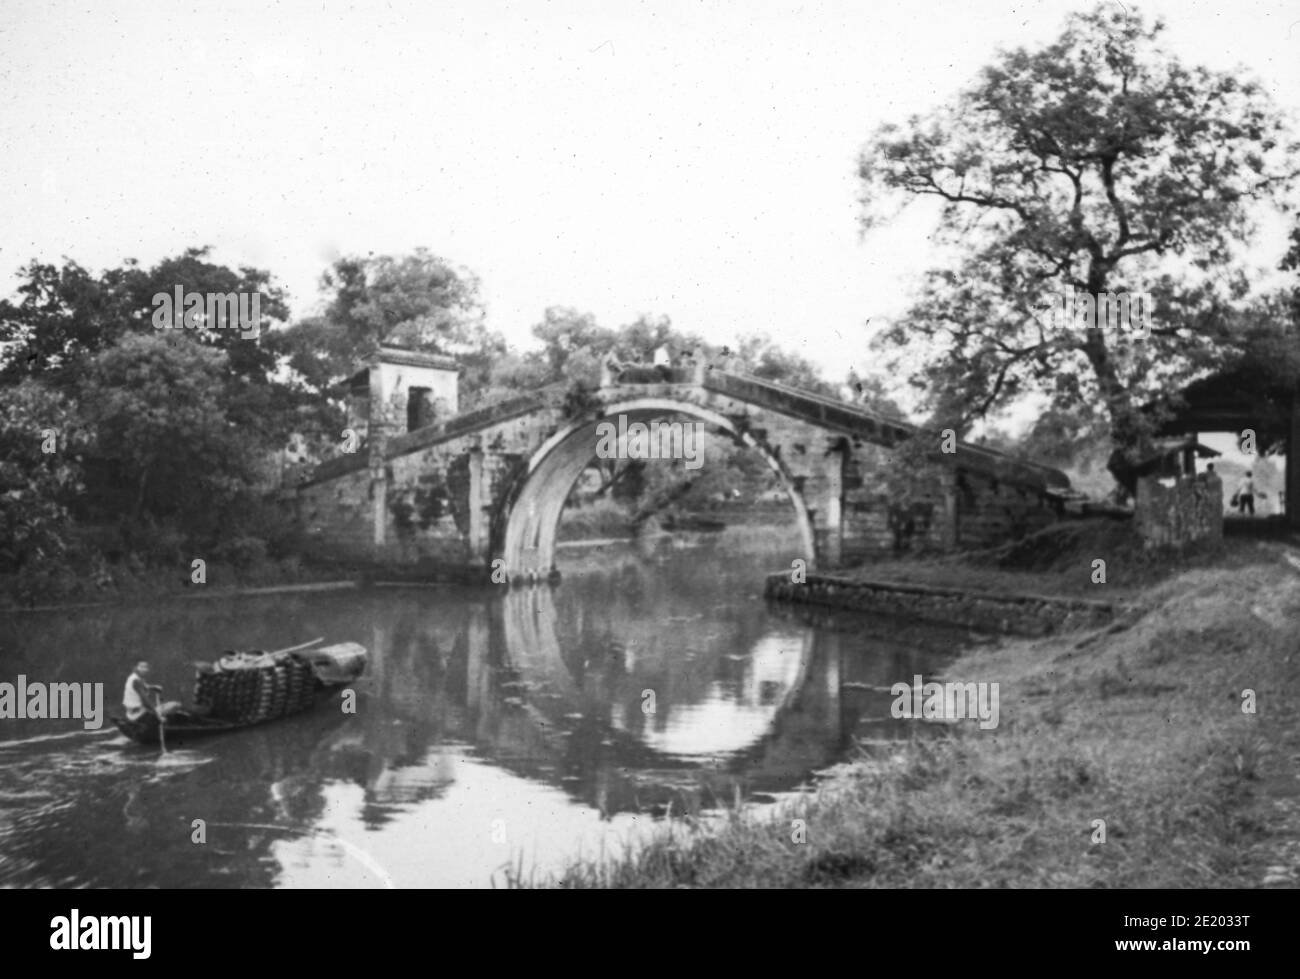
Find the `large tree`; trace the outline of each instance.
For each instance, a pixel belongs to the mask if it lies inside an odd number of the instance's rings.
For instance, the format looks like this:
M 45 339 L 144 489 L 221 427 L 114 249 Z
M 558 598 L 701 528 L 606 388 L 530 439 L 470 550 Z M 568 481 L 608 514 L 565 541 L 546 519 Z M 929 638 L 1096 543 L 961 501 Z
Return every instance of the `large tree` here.
M 929 272 L 912 310 L 881 337 L 887 347 L 923 345 L 929 353 L 912 379 L 957 427 L 1028 390 L 1046 391 L 1060 408 L 1090 407 L 1107 419 L 1114 448 L 1109 468 L 1122 485 L 1132 487 L 1132 462 L 1145 450 L 1152 423 L 1142 405 L 1219 362 L 1229 339 L 1225 314 L 1247 291 L 1237 249 L 1251 237 L 1253 201 L 1279 198 L 1297 171 L 1281 117 L 1258 84 L 1235 75 L 1185 65 L 1159 47 L 1162 23 L 1147 27 L 1133 8 L 1109 4 L 1070 17 L 1060 38 L 1039 49 L 1002 52 L 954 102 L 903 125 L 884 125 L 872 137 L 859 160 L 868 229 L 899 200 L 930 199 L 939 202 L 939 245 L 958 258 Z M 1098 328 L 1063 328 L 1044 321 L 1043 307 L 1052 297 L 1074 291 L 1091 295 L 1145 293 L 1153 299 L 1154 315 L 1148 340 Z

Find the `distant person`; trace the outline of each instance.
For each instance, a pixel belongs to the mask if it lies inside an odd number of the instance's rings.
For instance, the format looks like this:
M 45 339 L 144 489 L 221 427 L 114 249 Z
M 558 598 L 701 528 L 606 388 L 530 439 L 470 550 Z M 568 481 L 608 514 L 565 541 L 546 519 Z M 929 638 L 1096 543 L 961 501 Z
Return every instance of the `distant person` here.
M 1251 516 L 1255 516 L 1254 499 L 1256 494 L 1252 471 L 1247 471 L 1239 486 L 1235 496 L 1240 514 L 1245 515 L 1248 509 Z
M 847 381 L 847 385 L 849 389 L 849 403 L 858 404 L 862 403 L 865 397 L 865 389 L 860 377 L 854 368 L 851 367 L 848 374 Z
M 659 381 L 667 381 L 671 379 L 674 362 L 672 353 L 667 345 L 661 345 L 652 352 L 652 366 Z
M 681 368 L 686 372 L 687 378 L 691 383 L 703 383 L 706 371 L 706 363 L 703 351 L 697 348 L 689 348 L 682 357 L 680 363 Z

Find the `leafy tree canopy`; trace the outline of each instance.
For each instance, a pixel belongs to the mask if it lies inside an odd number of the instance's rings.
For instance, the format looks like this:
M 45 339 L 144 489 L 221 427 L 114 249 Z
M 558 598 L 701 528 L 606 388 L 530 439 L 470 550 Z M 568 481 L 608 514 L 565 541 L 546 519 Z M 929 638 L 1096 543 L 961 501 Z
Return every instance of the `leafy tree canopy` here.
M 175 520 L 197 535 L 217 533 L 257 486 L 256 465 L 266 447 L 233 419 L 226 380 L 229 355 L 224 351 L 188 341 L 183 333 L 168 331 L 152 335 L 133 335 L 95 355 L 87 365 L 78 405 L 86 426 L 93 434 L 99 476 L 91 489 L 133 519 Z
M 69 548 L 71 520 L 66 504 L 81 487 L 80 451 L 83 437 L 71 405 L 63 396 L 29 377 L 17 384 L 0 385 L 0 571 L 22 570 L 30 562 L 57 559 Z
M 274 323 L 287 320 L 288 310 L 283 293 L 267 271 L 246 267 L 235 270 L 208 261 L 209 247 L 191 248 L 146 270 L 134 258 L 96 275 L 67 258 L 61 266 L 33 261 L 20 270 L 16 300 L 0 300 L 0 384 L 26 377 L 38 377 L 63 388 L 73 386 L 87 360 L 128 335 L 154 333 L 155 295 L 174 296 L 177 286 L 186 294 L 259 293 L 262 338 Z M 253 383 L 265 383 L 276 361 L 272 349 L 262 340 L 243 340 L 237 330 L 177 330 L 189 339 L 227 352 L 231 373 Z
M 285 357 L 304 391 L 342 403 L 343 383 L 362 361 L 384 344 L 454 356 L 462 366 L 462 384 L 468 393 L 485 386 L 494 363 L 507 352 L 503 339 L 485 328 L 477 277 L 423 248 L 404 256 L 345 257 L 336 261 L 321 279 L 329 301 L 321 314 L 302 319 L 274 340 L 274 348 Z
M 883 346 L 900 348 L 920 342 L 931 352 L 911 381 L 948 412 L 974 418 L 1025 391 L 1045 391 L 1061 409 L 1091 402 L 1107 417 L 1115 450 L 1109 467 L 1122 484 L 1132 485 L 1131 465 L 1151 432 L 1142 404 L 1219 363 L 1229 340 L 1227 313 L 1247 290 L 1237 251 L 1251 236 L 1252 201 L 1280 200 L 1296 173 L 1295 148 L 1274 106 L 1259 85 L 1238 75 L 1187 66 L 1160 48 L 1161 22 L 1148 27 L 1133 8 L 1107 4 L 1070 17 L 1061 36 L 1041 49 L 1002 52 L 956 100 L 926 116 L 878 129 L 860 157 L 865 226 L 872 227 L 898 201 L 929 198 L 939 202 L 939 244 L 959 256 L 954 266 L 931 270 L 909 315 L 882 335 Z M 1093 296 L 1121 292 L 1149 294 L 1154 308 L 1150 338 L 1142 341 L 1102 328 L 1055 328 L 1043 315 L 1046 301 L 1073 289 Z

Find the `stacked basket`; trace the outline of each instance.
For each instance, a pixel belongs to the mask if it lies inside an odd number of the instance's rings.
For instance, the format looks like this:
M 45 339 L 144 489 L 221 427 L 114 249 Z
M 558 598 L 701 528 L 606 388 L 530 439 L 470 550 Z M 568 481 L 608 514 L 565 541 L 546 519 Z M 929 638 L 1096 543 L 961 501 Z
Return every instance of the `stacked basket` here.
M 245 723 L 255 723 L 299 712 L 310 706 L 316 686 L 312 665 L 307 659 L 293 654 L 274 656 L 259 652 L 228 652 L 214 664 L 196 663 L 195 704 L 208 709 L 209 716 Z

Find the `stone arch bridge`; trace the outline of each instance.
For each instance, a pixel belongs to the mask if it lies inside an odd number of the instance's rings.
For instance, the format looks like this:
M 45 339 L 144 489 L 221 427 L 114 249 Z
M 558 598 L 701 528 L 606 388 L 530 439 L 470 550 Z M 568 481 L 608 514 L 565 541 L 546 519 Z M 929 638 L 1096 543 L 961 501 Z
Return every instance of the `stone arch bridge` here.
M 556 530 L 570 489 L 596 453 L 601 424 L 673 418 L 698 421 L 761 454 L 790 499 L 808 569 L 837 567 L 905 549 L 947 550 L 994 545 L 1040 528 L 1059 516 L 1052 490 L 1069 484 L 1059 470 L 1022 462 L 983 447 L 957 442 L 953 452 L 942 452 L 940 436 L 862 408 L 752 377 L 713 369 L 661 370 L 634 368 L 611 375 L 586 399 L 576 399 L 562 386 L 549 387 L 398 435 L 372 432 L 358 452 L 324 462 L 296 488 L 296 517 L 318 554 L 371 564 L 488 570 L 501 568 L 512 582 L 555 574 Z M 909 493 L 904 507 L 884 489 L 880 473 L 900 444 L 918 433 L 936 465 Z

